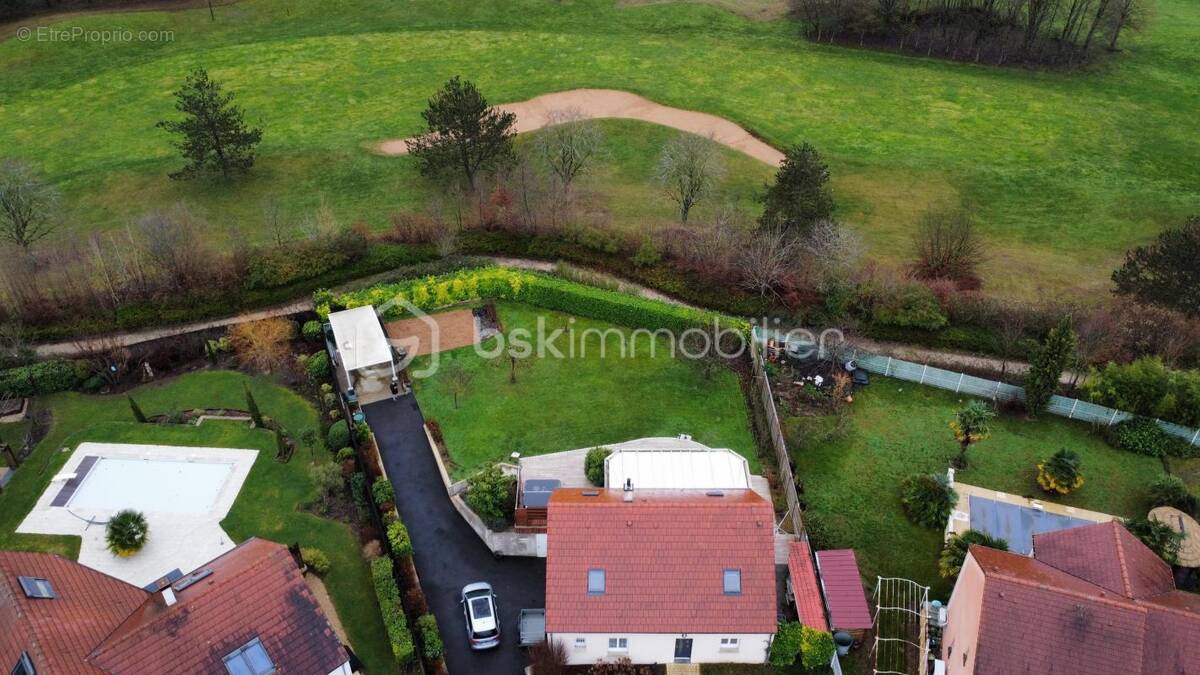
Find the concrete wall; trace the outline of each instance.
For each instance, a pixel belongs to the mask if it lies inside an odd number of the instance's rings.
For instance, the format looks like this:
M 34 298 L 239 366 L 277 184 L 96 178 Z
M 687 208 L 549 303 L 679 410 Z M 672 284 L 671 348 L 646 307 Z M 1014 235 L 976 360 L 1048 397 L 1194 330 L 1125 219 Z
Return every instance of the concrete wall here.
M 600 660 L 613 661 L 622 657 L 629 657 L 635 664 L 673 663 L 676 638 L 686 637 L 693 640 L 691 658 L 692 663 L 765 663 L 772 634 L 644 634 L 606 633 L 602 634 L 556 633 L 546 636 L 565 643 L 570 665 L 590 665 Z M 627 638 L 627 651 L 609 651 L 609 638 Z M 721 649 L 721 638 L 736 638 L 740 641 L 737 649 Z M 576 639 L 582 639 L 582 646 Z
M 944 632 L 941 657 L 946 663 L 946 675 L 973 675 L 981 616 L 981 606 L 985 583 L 985 578 L 982 570 L 972 556 L 968 554 L 951 596 L 948 607 L 948 621 Z

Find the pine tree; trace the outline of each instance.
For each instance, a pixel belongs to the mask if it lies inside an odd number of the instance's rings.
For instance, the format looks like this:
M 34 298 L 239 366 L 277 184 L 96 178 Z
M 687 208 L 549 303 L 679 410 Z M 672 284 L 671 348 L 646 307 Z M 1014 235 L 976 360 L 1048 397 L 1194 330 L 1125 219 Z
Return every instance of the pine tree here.
M 428 107 L 422 114 L 427 123 L 428 133 L 408 141 L 409 153 L 418 159 L 421 173 L 427 177 L 438 178 L 460 172 L 470 188 L 474 191 L 479 172 L 505 163 L 512 159 L 516 115 L 490 106 L 472 82 L 462 80 L 457 76 L 450 80 L 429 100 Z
M 830 176 L 827 166 L 817 151 L 811 144 L 804 143 L 787 148 L 784 160 L 777 171 L 774 184 L 769 185 L 763 198 L 764 210 L 759 223 L 764 227 L 782 226 L 786 232 L 798 235 L 806 235 L 816 221 L 829 218 L 832 214 L 834 203 L 828 184 Z
M 1063 372 L 1076 348 L 1076 337 L 1073 331 L 1069 317 L 1064 317 L 1057 326 L 1050 331 L 1045 341 L 1035 352 L 1025 384 L 1025 406 L 1030 415 L 1036 415 L 1045 409 L 1057 389 Z
M 244 386 L 246 398 L 247 409 L 256 428 L 262 428 L 264 424 L 261 413 L 254 397 L 248 385 Z
M 244 172 L 253 166 L 256 146 L 261 141 L 262 129 L 247 127 L 242 109 L 232 104 L 233 93 L 223 93 L 221 85 L 211 80 L 204 68 L 199 68 L 188 75 L 184 85 L 175 92 L 177 110 L 185 114 L 185 119 L 176 121 L 161 121 L 155 126 L 182 136 L 176 145 L 189 164 L 182 169 L 169 175 L 174 179 L 188 179 L 217 171 L 226 179 L 237 173 Z
M 131 396 L 127 396 L 128 401 L 135 421 L 139 423 L 143 423 L 147 422 L 147 419 L 137 402 Z

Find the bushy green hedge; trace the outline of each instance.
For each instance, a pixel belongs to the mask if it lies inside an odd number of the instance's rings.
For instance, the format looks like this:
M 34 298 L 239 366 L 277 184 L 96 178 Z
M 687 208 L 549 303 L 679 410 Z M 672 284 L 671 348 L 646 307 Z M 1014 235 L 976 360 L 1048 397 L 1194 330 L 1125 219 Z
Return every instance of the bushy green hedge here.
M 315 353 L 308 357 L 304 364 L 305 373 L 311 382 L 320 382 L 325 380 L 331 375 L 331 362 L 328 353 L 323 350 Z
M 331 424 L 327 432 L 326 440 L 328 448 L 340 448 L 350 446 L 350 433 L 349 428 L 345 420 L 340 420 Z
M 318 276 L 347 265 L 364 255 L 368 248 L 368 241 L 363 233 L 350 229 L 308 239 L 286 242 L 281 245 L 256 247 L 248 251 L 244 258 L 244 287 L 250 289 L 275 288 Z
M 609 448 L 601 446 L 590 449 L 587 454 L 585 460 L 585 473 L 589 481 L 594 485 L 598 487 L 603 487 L 605 482 L 604 469 L 605 460 L 612 452 Z
M 1136 417 L 1105 428 L 1104 436 L 1110 445 L 1133 453 L 1156 457 L 1167 455 L 1186 458 L 1200 454 L 1200 447 L 1190 445 L 1187 441 L 1167 433 L 1154 420 L 1143 417 Z
M 409 628 L 401 602 L 400 593 L 393 574 L 393 564 L 390 558 L 380 557 L 371 561 L 371 570 L 377 598 L 384 624 L 396 660 L 402 667 L 413 663 L 415 656 L 413 637 Z
M 776 666 L 789 666 L 794 664 L 802 646 L 803 633 L 801 624 L 793 621 L 779 624 L 777 632 L 771 644 L 769 656 L 769 664 Z
M 315 574 L 319 576 L 323 576 L 329 572 L 331 568 L 331 563 L 328 557 L 321 549 L 313 547 L 303 547 L 301 550 L 301 557 L 305 565 Z
M 372 495 L 375 503 L 379 506 L 389 503 L 394 503 L 394 488 L 387 478 L 381 476 L 376 478 L 372 486 Z
M 441 659 L 444 653 L 444 644 L 441 638 L 436 619 L 432 614 L 425 614 L 417 618 L 417 626 L 422 637 L 423 653 L 428 662 L 435 662 Z
M 711 329 L 718 324 L 722 329 L 746 333 L 750 329 L 746 321 L 710 311 L 691 308 L 584 285 L 543 274 L 492 267 L 487 267 L 397 284 L 385 284 L 342 294 L 320 291 L 313 295 L 318 314 L 326 316 L 336 307 L 351 308 L 368 305 L 382 306 L 384 319 L 401 318 L 410 312 L 404 304 L 388 304 L 397 298 L 424 311 L 463 302 L 482 299 L 501 299 L 516 300 L 547 309 L 569 313 L 633 328 L 668 329 L 678 332 L 697 327 Z
M 1200 370 L 1173 370 L 1166 367 L 1158 357 L 1145 357 L 1128 364 L 1109 363 L 1103 370 L 1095 371 L 1084 386 L 1088 399 L 1099 404 L 1148 417 L 1158 418 L 1193 427 L 1200 426 Z
M 392 550 L 393 555 L 400 558 L 409 557 L 413 554 L 413 547 L 410 536 L 405 525 L 399 520 L 395 520 L 387 525 L 387 537 Z
M 81 385 L 89 374 L 85 363 L 65 360 L 55 360 L 42 362 L 0 371 L 0 395 L 22 397 L 44 395 L 73 389 Z

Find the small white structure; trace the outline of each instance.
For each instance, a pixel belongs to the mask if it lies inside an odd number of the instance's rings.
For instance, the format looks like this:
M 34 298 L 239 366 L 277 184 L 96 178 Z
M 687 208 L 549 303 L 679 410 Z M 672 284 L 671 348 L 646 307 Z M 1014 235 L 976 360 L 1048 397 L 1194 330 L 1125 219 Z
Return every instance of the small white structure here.
M 636 490 L 651 489 L 752 489 L 751 476 L 747 459 L 727 448 L 712 448 L 691 440 L 682 438 L 646 438 L 610 446 L 613 452 L 605 459 L 605 484 L 611 488 L 620 488 L 630 483 Z
M 356 395 L 370 397 L 388 392 L 390 382 L 398 381 L 393 348 L 386 336 L 373 306 L 360 307 L 332 313 L 328 317 L 335 349 L 334 359 L 340 369 L 344 386 Z

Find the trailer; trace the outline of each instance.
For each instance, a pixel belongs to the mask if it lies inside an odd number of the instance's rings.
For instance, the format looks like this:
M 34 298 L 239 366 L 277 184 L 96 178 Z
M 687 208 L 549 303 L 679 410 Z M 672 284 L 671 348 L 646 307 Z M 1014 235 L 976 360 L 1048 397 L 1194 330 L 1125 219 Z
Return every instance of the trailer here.
M 524 647 L 529 647 L 546 640 L 545 609 L 520 609 L 518 630 L 519 636 L 519 646 Z

